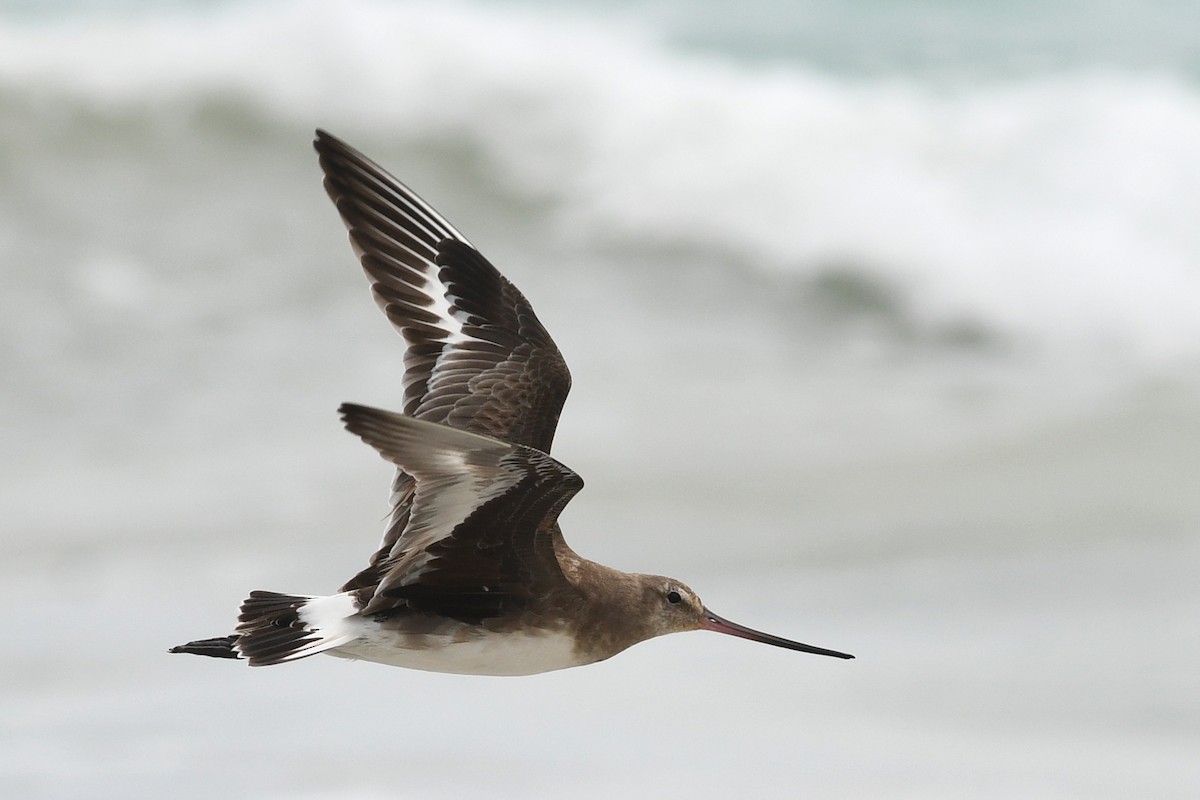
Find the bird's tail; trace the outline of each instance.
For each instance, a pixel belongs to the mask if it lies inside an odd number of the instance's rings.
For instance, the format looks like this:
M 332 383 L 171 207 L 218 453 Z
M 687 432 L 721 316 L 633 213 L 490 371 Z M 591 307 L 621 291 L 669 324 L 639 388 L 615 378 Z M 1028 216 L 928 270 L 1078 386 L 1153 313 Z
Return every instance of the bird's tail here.
M 174 653 L 187 653 L 212 657 L 237 659 L 241 657 L 235 648 L 235 644 L 239 637 L 235 634 L 227 636 L 192 641 L 172 648 L 167 652 Z
M 330 596 L 299 596 L 254 590 L 242 604 L 235 641 L 230 645 L 253 666 L 264 666 L 296 660 L 352 642 L 359 637 L 359 629 L 352 619 L 357 618 L 358 608 L 351 594 L 343 593 Z

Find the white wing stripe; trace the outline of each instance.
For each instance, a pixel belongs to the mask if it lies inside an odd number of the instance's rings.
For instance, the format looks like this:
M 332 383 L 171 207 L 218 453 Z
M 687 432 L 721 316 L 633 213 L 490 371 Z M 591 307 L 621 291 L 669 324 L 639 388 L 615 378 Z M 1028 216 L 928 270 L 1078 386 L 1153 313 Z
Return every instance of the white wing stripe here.
M 426 548 L 452 535 L 457 527 L 480 507 L 517 485 L 527 475 L 523 469 L 505 466 L 502 458 L 513 451 L 513 446 L 500 441 L 400 415 L 346 404 L 341 409 L 348 428 L 415 479 L 415 488 L 408 525 L 404 535 L 395 543 L 391 557 L 400 559 L 406 552 L 411 561 L 404 570 L 405 576 L 414 576 L 413 568 L 424 563 Z
M 433 302 L 432 312 L 438 316 L 446 330 L 446 335 L 443 341 L 451 345 L 458 345 L 475 340 L 464 333 L 464 320 L 459 318 L 455 313 L 455 307 L 450 300 L 450 296 L 441 281 L 431 276 L 425 281 L 424 292 Z M 434 369 L 435 376 L 446 352 L 445 348 Z

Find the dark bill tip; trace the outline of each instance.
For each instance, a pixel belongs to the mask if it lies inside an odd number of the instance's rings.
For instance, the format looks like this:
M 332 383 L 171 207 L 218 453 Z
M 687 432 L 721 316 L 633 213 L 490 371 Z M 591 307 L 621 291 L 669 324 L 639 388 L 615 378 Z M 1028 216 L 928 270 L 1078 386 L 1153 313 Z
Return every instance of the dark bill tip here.
M 800 652 L 846 659 L 854 659 L 853 655 L 800 643 L 751 629 L 725 619 L 705 609 L 702 629 L 713 631 Z

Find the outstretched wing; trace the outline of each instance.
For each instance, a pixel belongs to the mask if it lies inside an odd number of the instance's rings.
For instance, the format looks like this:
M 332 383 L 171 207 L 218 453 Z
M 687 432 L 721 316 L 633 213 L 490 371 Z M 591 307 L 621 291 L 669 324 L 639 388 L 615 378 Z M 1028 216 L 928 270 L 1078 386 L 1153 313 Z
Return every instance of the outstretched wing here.
M 399 608 L 427 611 L 469 623 L 511 612 L 551 588 L 567 585 L 554 552 L 556 520 L 563 507 L 584 485 L 578 475 L 541 451 L 394 413 L 346 403 L 339 409 L 346 426 L 412 479 L 414 485 L 404 550 L 381 561 L 379 587 L 360 595 L 364 614 L 383 613 Z
M 319 130 L 314 143 L 325 175 L 325 187 L 345 223 L 378 304 L 406 342 L 403 410 L 407 415 L 549 452 L 559 416 L 571 383 L 566 363 L 525 297 L 472 246 L 469 241 L 418 196 L 369 159 L 328 133 Z
M 557 422 L 571 382 L 567 364 L 524 296 L 433 208 L 371 160 L 329 133 L 318 131 L 314 142 L 325 177 L 324 185 L 349 230 L 351 242 L 371 283 L 373 297 L 408 345 L 404 356 L 404 412 L 409 416 L 549 452 Z M 369 567 L 343 587 L 344 592 L 370 585 L 380 577 L 379 564 L 409 546 L 402 539 L 409 520 L 413 488 L 411 478 L 401 468 L 393 482 L 392 513 L 381 544 Z

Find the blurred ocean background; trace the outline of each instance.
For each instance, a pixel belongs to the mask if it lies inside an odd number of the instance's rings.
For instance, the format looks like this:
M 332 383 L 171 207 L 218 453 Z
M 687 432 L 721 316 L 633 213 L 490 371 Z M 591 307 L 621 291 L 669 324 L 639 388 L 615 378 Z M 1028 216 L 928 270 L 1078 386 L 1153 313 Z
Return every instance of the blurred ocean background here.
M 1200 784 L 1200 5 L 1190 1 L 664 0 L 657 2 L 0 2 L 0 580 L 9 610 L 0 642 L 0 786 L 9 798 L 822 798 L 1197 798 Z M 667 637 L 590 668 L 515 680 L 436 675 L 322 658 L 270 669 L 166 654 L 169 645 L 229 631 L 249 589 L 328 594 L 361 566 L 381 535 L 391 469 L 337 423 L 339 401 L 399 407 L 401 345 L 371 301 L 308 145 L 319 125 L 366 151 L 433 203 L 527 294 L 568 359 L 575 379 L 554 452 L 589 483 L 562 518 L 578 552 L 625 569 L 680 576 L 719 614 L 778 634 L 857 654 L 853 663 L 810 657 L 707 634 Z

